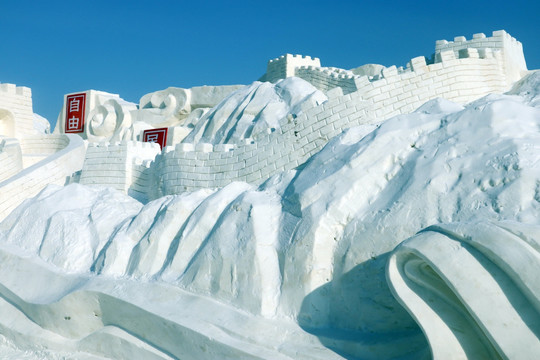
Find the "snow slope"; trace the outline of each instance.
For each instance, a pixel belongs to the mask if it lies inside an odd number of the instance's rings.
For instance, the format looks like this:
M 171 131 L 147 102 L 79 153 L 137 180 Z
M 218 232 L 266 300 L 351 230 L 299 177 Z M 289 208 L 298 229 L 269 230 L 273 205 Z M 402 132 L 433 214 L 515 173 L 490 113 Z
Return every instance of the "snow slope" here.
M 316 103 L 322 103 L 328 99 L 325 94 L 306 81 L 295 77 L 291 77 L 278 81 L 274 84 L 267 82 L 255 82 L 232 93 L 216 106 L 207 112 L 193 124 L 194 128 L 183 141 L 187 143 L 195 143 L 200 142 L 216 144 L 229 143 L 237 143 L 246 138 L 256 138 L 262 134 L 266 134 L 268 129 L 280 128 L 279 121 L 289 114 L 300 114 L 302 103 L 309 101 Z
M 33 199 L 25 201 L 0 224 L 0 306 L 4 315 L 0 319 L 0 331 L 20 349 L 36 351 L 47 347 L 54 359 L 61 351 L 114 358 L 230 358 L 305 359 L 360 358 L 364 359 L 437 357 L 490 358 L 524 358 L 540 353 L 540 287 L 535 279 L 540 262 L 539 251 L 540 185 L 540 72 L 533 72 L 506 95 L 490 95 L 464 106 L 441 99 L 431 100 L 413 113 L 392 118 L 377 126 L 356 127 L 343 132 L 300 168 L 272 177 L 259 187 L 242 183 L 157 199 L 144 205 L 112 189 L 73 184 L 65 187 L 49 186 Z M 228 141 L 213 134 L 208 139 Z

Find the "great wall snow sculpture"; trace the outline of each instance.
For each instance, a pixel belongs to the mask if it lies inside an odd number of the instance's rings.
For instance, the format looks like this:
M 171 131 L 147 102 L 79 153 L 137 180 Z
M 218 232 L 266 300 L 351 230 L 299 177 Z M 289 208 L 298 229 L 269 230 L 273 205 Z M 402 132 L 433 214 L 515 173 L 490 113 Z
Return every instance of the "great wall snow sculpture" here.
M 124 101 L 117 95 L 91 90 L 67 94 L 53 135 L 34 130 L 30 90 L 4 84 L 0 91 L 0 151 L 0 332 L 20 347 L 81 352 L 115 358 L 264 358 L 269 359 L 412 358 L 533 358 L 540 353 L 540 289 L 534 277 L 540 265 L 538 219 L 540 215 L 539 165 L 540 72 L 527 70 L 521 44 L 504 31 L 495 31 L 490 38 L 476 33 L 471 40 L 437 41 L 434 56 L 413 58 L 405 68 L 368 64 L 349 70 L 321 66 L 320 59 L 288 55 L 269 61 L 266 74 L 252 85 L 165 89 L 143 96 L 138 105 Z M 14 267 L 25 280 L 8 275 Z
M 311 91 L 314 95 L 300 100 L 286 112 L 283 106 L 284 100 L 277 98 L 262 106 L 255 99 L 250 106 L 248 98 L 231 94 L 222 105 L 211 112 L 201 115 L 196 128 L 193 120 L 168 128 L 167 149 L 156 159 L 151 153 L 136 160 L 137 164 L 145 163 L 155 177 L 142 186 L 128 176 L 118 179 L 118 169 L 110 169 L 108 164 L 100 167 L 98 158 L 111 157 L 110 145 L 97 142 L 89 152 L 86 164 L 82 171 L 82 183 L 112 185 L 109 179 L 117 178 L 124 190 L 134 184 L 133 192 L 143 193 L 142 198 L 151 198 L 209 187 L 221 187 L 233 181 L 245 181 L 258 185 L 273 174 L 297 167 L 318 151 L 332 138 L 348 127 L 369 124 L 377 124 L 389 117 L 410 112 L 429 100 L 439 97 L 464 104 L 488 94 L 504 92 L 527 71 L 521 44 L 504 31 L 496 31 L 489 39 L 482 34 L 475 34 L 472 40 L 467 41 L 462 37 L 457 37 L 454 42 L 439 41 L 436 46 L 433 63 L 428 65 L 424 56 L 410 60 L 407 69 L 384 68 L 375 76 L 360 76 L 342 69 L 316 67 L 320 60 L 307 57 L 287 55 L 269 62 L 266 76 L 275 81 L 295 75 L 326 94 L 315 95 L 315 89 L 304 89 L 308 84 L 297 84 L 296 89 L 302 94 Z M 222 124 L 232 112 L 249 113 L 249 106 L 273 115 L 275 119 L 258 124 L 257 139 L 251 137 L 254 125 L 240 118 L 226 129 Z M 132 140 L 142 140 L 140 128 L 137 136 L 131 136 Z M 150 109 L 141 103 L 140 115 Z M 212 133 L 221 134 L 221 140 L 216 142 Z M 151 109 L 162 107 L 158 100 Z M 128 144 L 114 144 L 127 149 Z M 68 121 L 62 115 L 58 122 Z M 240 135 L 231 135 L 242 128 Z M 251 87 L 271 86 L 255 84 Z

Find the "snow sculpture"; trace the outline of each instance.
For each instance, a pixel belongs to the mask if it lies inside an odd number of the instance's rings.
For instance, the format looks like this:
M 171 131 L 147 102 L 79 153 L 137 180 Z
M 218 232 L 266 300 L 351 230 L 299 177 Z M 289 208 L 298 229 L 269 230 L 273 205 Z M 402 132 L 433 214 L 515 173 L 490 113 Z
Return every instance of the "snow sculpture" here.
M 149 124 L 154 127 L 159 127 L 177 125 L 182 125 L 184 120 L 196 109 L 208 109 L 214 107 L 228 95 L 243 86 L 234 86 L 212 86 L 194 87 L 190 89 L 174 88 L 172 87 L 143 96 L 140 101 L 140 111 L 138 114 L 138 120 Z
M 393 253 L 388 266 L 388 279 L 397 298 L 412 314 L 423 329 L 430 344 L 433 358 L 493 359 L 498 358 L 533 358 L 540 353 L 540 286 L 536 277 L 540 269 L 539 238 L 540 230 L 539 226 L 513 222 L 473 222 L 430 227 L 400 245 Z
M 122 140 L 131 140 L 135 139 L 140 131 L 134 131 L 132 121 L 132 117 L 131 112 L 137 109 L 134 104 L 119 99 L 111 98 L 91 110 L 88 116 L 88 122 L 86 134 L 88 140 L 92 142 L 117 141 Z
M 235 92 L 229 96 L 217 106 L 203 116 L 188 136 L 184 139 L 184 143 L 202 143 L 222 144 L 226 143 L 239 144 L 243 139 L 250 138 L 256 139 L 271 129 L 277 130 L 280 126 L 279 122 L 291 113 L 295 116 L 301 112 L 301 105 L 308 102 L 320 104 L 327 100 L 326 96 L 308 83 L 298 78 L 289 78 L 277 82 L 276 84 L 256 82 Z
M 502 93 L 526 71 L 521 44 L 503 31 L 496 31 L 491 38 L 477 33 L 468 42 L 461 37 L 453 42 L 438 41 L 436 47 L 436 52 L 429 62 L 423 56 L 412 59 L 405 69 L 392 66 L 387 68 L 371 64 L 350 71 L 336 68 L 318 67 L 307 58 L 284 56 L 269 63 L 271 74 L 296 75 L 327 95 L 328 102 L 321 96 L 301 99 L 300 94 L 307 94 L 302 88 L 301 82 L 290 77 L 282 84 L 288 84 L 286 92 L 299 94 L 294 107 L 287 110 L 290 116 L 286 116 L 279 98 L 280 84 L 257 83 L 243 89 L 205 87 L 189 89 L 169 89 L 147 95 L 141 101 L 140 108 L 132 115 L 135 120 L 131 138 L 141 140 L 143 131 L 149 128 L 176 123 L 168 127 L 167 147 L 163 155 L 150 165 L 155 176 L 146 198 L 151 198 L 209 187 L 221 187 L 233 181 L 247 181 L 254 184 L 260 184 L 273 174 L 297 167 L 318 151 L 331 139 L 347 128 L 359 125 L 376 124 L 390 117 L 410 112 L 429 100 L 439 97 L 464 104 L 490 93 Z M 273 100 L 266 103 L 262 95 L 252 99 L 245 95 L 256 89 L 265 90 Z M 224 99 L 210 111 L 206 107 L 213 103 L 207 98 Z M 84 177 L 105 178 L 97 172 Z M 223 151 L 213 144 L 227 144 Z
M 233 358 L 298 359 L 388 358 L 533 358 L 540 350 L 540 291 L 534 278 L 539 269 L 540 167 L 539 157 L 540 71 L 527 72 L 520 44 L 503 31 L 488 38 L 477 33 L 469 42 L 460 36 L 452 42 L 437 42 L 434 58 L 412 58 L 407 68 L 367 66 L 349 70 L 319 67 L 312 58 L 285 57 L 269 66 L 285 77 L 272 84 L 258 82 L 243 88 L 168 89 L 144 96 L 138 108 L 111 94 L 83 92 L 67 98 L 58 132 L 83 129 L 81 133 L 1 138 L 0 165 L 9 170 L 0 176 L 0 329 L 16 346 L 25 349 L 50 349 L 53 357 L 64 351 L 116 358 Z M 166 147 L 135 141 L 102 142 L 108 139 L 139 139 L 143 130 L 160 126 L 172 134 Z M 6 110 L 3 129 L 17 135 L 18 114 Z M 84 107 L 70 103 L 85 93 Z
M 84 92 L 66 95 L 64 99 L 64 104 L 57 120 L 57 124 L 54 133 L 71 133 L 78 134 L 84 139 L 95 142 L 126 140 L 132 140 L 133 136 L 137 137 L 139 133 L 133 134 L 133 129 L 129 130 L 132 124 L 131 112 L 136 110 L 136 105 L 123 100 L 116 94 L 110 94 L 105 92 L 89 90 Z
M 261 77 L 260 81 L 275 82 L 278 80 L 294 76 L 297 68 L 304 66 L 311 66 L 317 68 L 321 66 L 320 59 L 307 56 L 286 54 L 268 61 L 266 74 Z
M 15 137 L 37 134 L 38 132 L 34 129 L 33 122 L 33 116 L 31 94 L 31 89 L 27 87 L 19 86 L 12 84 L 0 84 L 0 136 Z

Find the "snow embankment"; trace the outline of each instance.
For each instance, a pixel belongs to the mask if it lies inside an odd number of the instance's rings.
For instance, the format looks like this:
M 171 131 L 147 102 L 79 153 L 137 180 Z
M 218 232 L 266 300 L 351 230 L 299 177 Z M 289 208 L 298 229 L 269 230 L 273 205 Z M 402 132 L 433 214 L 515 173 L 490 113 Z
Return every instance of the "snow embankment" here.
M 237 182 L 218 190 L 206 190 L 158 199 L 144 205 L 109 189 L 71 185 L 64 188 L 50 186 L 35 198 L 22 204 L 0 224 L 0 241 L 4 247 L 13 247 L 29 258 L 21 262 L 42 261 L 60 274 L 55 279 L 69 283 L 67 272 L 90 279 L 101 295 L 78 298 L 76 289 L 92 287 L 65 286 L 55 297 L 42 297 L 46 289 L 15 281 L 17 275 L 2 268 L 3 299 L 12 297 L 20 310 L 37 326 L 64 336 L 70 325 L 57 319 L 65 317 L 63 308 L 55 308 L 56 301 L 77 305 L 92 301 L 100 308 L 133 309 L 129 316 L 153 314 L 150 321 L 169 326 L 170 334 L 156 337 L 144 331 L 145 323 L 110 321 L 154 349 L 172 354 L 178 337 L 193 342 L 191 357 L 209 358 L 207 351 L 224 351 L 223 346 L 233 349 L 231 356 L 248 343 L 255 347 L 251 355 L 270 359 L 278 353 L 294 358 L 339 356 L 365 358 L 418 357 L 434 354 L 460 353 L 464 356 L 526 357 L 537 349 L 539 332 L 536 326 L 522 326 L 540 323 L 539 289 L 526 270 L 538 267 L 538 229 L 540 214 L 540 73 L 536 71 L 507 95 L 490 95 L 464 107 L 441 99 L 432 100 L 411 114 L 394 117 L 376 127 L 351 128 L 333 140 L 301 168 L 274 176 L 259 187 Z M 195 302 L 210 300 L 216 304 L 190 307 L 193 314 L 206 319 L 212 313 L 209 328 L 218 327 L 230 337 L 222 339 L 189 321 L 182 329 L 175 313 Z M 486 292 L 492 302 L 526 316 L 520 325 L 515 316 L 492 318 L 485 324 Z M 528 341 L 528 347 L 506 347 L 504 334 L 514 332 Z M 30 316 L 37 303 L 43 304 L 55 325 L 47 327 L 42 315 Z M 241 312 L 252 326 L 248 332 L 232 319 Z M 442 341 L 437 332 L 444 327 L 456 341 Z M 458 327 L 452 322 L 460 311 L 468 312 Z M 79 338 L 99 331 L 92 328 L 74 335 Z M 521 267 L 517 259 L 526 259 L 531 268 Z M 158 292 L 162 302 L 153 302 L 152 291 Z M 457 308 L 451 310 L 444 305 L 448 298 Z M 314 346 L 313 334 L 326 348 Z M 460 336 L 463 324 L 473 329 Z M 482 255 L 471 248 L 482 243 Z M 167 302 L 182 292 L 181 301 Z M 294 333 L 297 324 L 306 331 Z M 422 260 L 409 261 L 413 253 Z M 507 277 L 500 281 L 497 270 Z M 492 222 L 496 230 L 485 229 Z M 512 234 L 502 235 L 509 228 Z

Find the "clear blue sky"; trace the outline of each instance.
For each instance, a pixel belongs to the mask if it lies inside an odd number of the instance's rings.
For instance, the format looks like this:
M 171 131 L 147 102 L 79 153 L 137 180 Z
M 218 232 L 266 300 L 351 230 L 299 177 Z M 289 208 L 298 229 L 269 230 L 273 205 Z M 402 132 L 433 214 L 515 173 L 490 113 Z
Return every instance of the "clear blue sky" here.
M 483 32 L 489 36 L 493 30 L 504 29 L 523 43 L 528 69 L 540 69 L 540 48 L 538 41 L 540 34 L 540 2 L 536 1 L 397 1 L 251 1 L 126 1 L 104 0 L 70 1 L 0 1 L 0 82 L 32 87 L 34 110 L 55 124 L 65 93 L 93 89 L 116 93 L 126 100 L 137 103 L 144 94 L 171 86 L 186 88 L 201 85 L 249 84 L 265 73 L 267 61 L 286 53 L 309 55 L 319 57 L 323 66 L 334 66 L 348 69 L 368 63 L 403 66 L 410 58 L 422 55 L 431 56 L 436 39 L 449 39 L 462 35 L 470 39 L 473 33 Z

